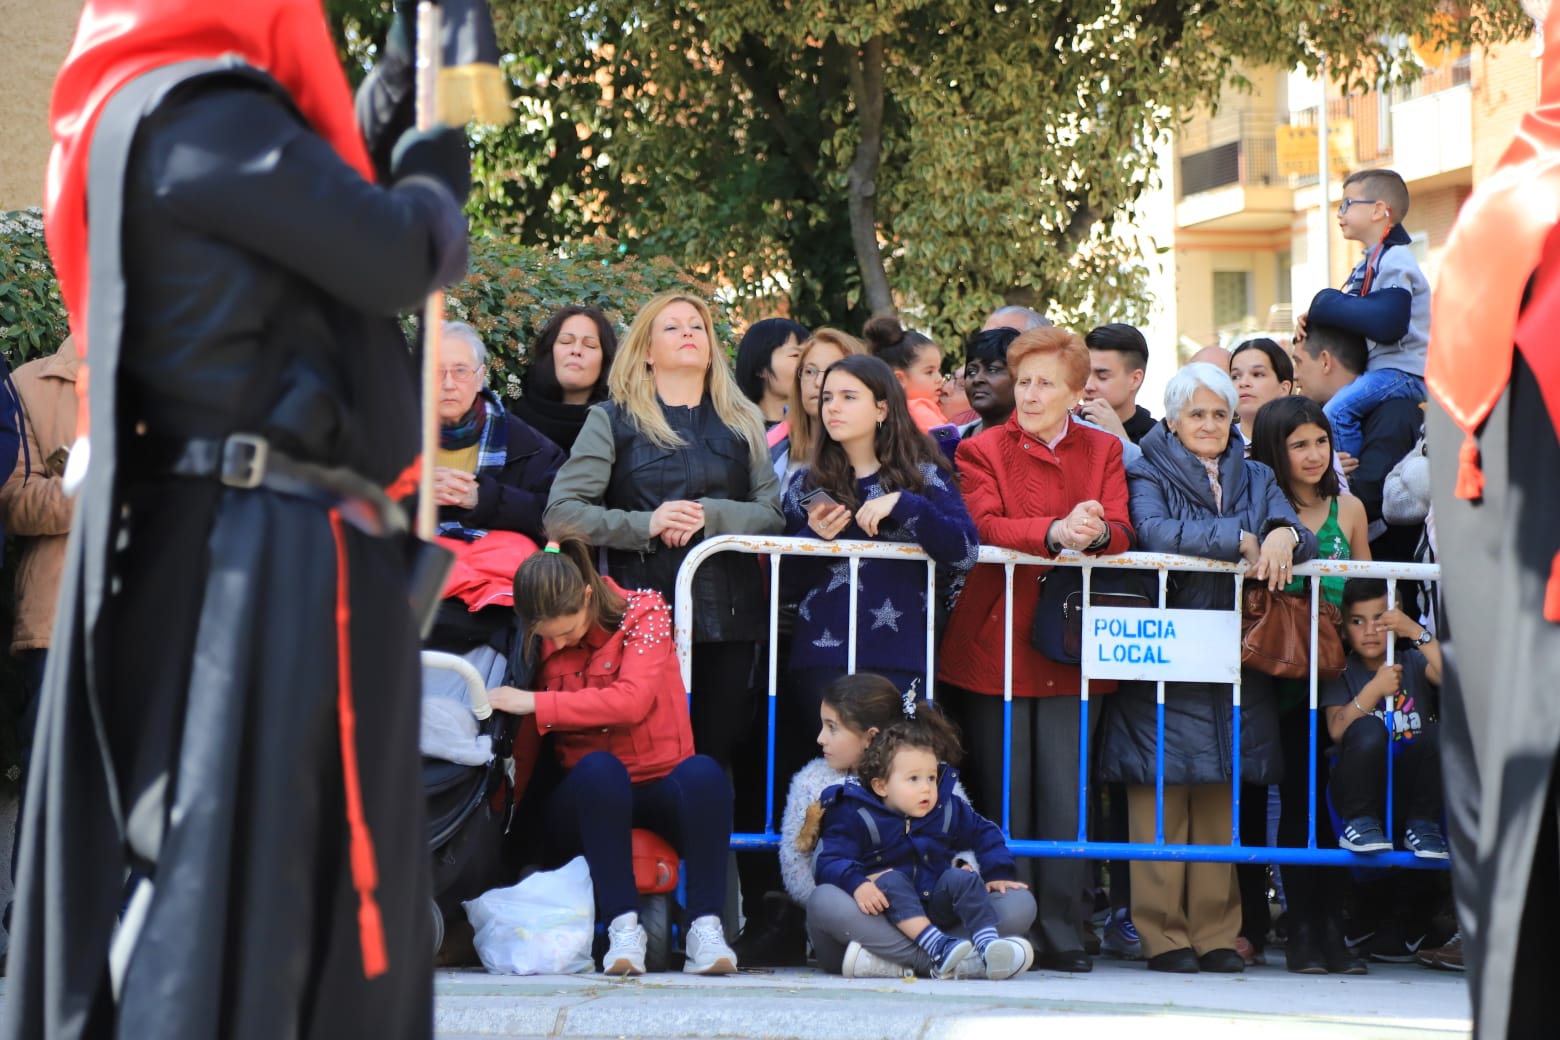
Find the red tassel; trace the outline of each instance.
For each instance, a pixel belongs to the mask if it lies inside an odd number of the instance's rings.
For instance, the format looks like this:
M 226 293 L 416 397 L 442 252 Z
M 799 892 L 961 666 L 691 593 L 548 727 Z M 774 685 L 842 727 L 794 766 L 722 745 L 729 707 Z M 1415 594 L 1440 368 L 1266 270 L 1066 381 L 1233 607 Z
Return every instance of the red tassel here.
M 1551 622 L 1560 622 L 1560 552 L 1552 560 L 1550 576 L 1547 584 L 1544 605 L 1544 618 Z
M 1467 433 L 1459 449 L 1459 462 L 1455 493 L 1456 497 L 1466 500 L 1477 500 L 1482 498 L 1484 479 L 1479 462 L 1479 448 L 1477 440 L 1472 433 Z
M 385 974 L 388 969 L 388 960 L 380 908 L 370 895 L 359 904 L 358 920 L 365 978 L 372 979 Z
M 344 529 L 339 511 L 331 510 L 329 514 L 338 560 L 336 613 L 338 666 L 338 723 L 341 745 L 345 807 L 350 836 L 350 863 L 354 887 L 359 899 L 358 919 L 365 978 L 373 979 L 388 971 L 388 958 L 381 913 L 374 896 L 378 881 L 374 849 L 363 811 L 355 735 L 355 711 L 352 698 L 349 587 Z

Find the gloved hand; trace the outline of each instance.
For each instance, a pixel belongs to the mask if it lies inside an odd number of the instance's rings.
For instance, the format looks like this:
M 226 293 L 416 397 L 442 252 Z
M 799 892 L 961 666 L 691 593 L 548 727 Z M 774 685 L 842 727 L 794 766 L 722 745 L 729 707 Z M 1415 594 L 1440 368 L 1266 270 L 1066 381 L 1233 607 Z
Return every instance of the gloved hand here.
M 464 128 L 438 125 L 426 130 L 409 129 L 398 138 L 392 153 L 390 167 L 392 181 L 415 175 L 428 176 L 441 181 L 452 193 L 457 201 L 463 205 L 471 189 L 470 151 L 466 141 Z

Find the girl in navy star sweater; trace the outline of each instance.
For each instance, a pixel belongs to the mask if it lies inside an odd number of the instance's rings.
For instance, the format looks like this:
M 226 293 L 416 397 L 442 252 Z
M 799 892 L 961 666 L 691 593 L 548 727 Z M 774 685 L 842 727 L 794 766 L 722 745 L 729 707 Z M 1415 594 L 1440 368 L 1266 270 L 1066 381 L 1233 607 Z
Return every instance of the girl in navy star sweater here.
M 916 544 L 938 563 L 940 589 L 952 589 L 975 562 L 979 546 L 977 533 L 947 463 L 934 441 L 917 429 L 908 412 L 904 392 L 888 366 L 878 358 L 851 355 L 831 365 L 824 375 L 819 405 L 824 434 L 815 446 L 812 464 L 792 477 L 782 501 L 789 534 L 823 539 L 872 539 Z M 856 670 L 879 672 L 906 690 L 913 679 L 926 676 L 927 573 L 922 561 L 862 559 L 857 577 L 858 597 Z M 848 560 L 787 560 L 780 574 L 799 606 L 790 662 L 804 717 L 816 717 L 823 687 L 847 671 L 851 574 Z M 820 489 L 826 497 L 808 497 Z

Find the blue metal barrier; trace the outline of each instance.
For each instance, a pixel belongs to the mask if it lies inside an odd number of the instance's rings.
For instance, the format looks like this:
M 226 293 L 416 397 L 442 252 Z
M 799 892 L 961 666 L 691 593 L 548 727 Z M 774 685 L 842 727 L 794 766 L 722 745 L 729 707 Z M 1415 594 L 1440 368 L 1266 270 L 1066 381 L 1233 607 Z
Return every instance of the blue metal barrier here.
M 1305 848 L 1240 844 L 1241 685 L 1237 673 L 1232 685 L 1232 829 L 1230 845 L 1171 845 L 1164 842 L 1164 738 L 1166 681 L 1157 681 L 1155 812 L 1154 843 L 1088 841 L 1088 835 L 1090 678 L 1083 676 L 1080 684 L 1078 818 L 1075 841 L 1016 839 L 1011 836 L 1012 703 L 1014 574 L 1017 565 L 1067 566 L 1083 568 L 1083 603 L 1089 604 L 1092 575 L 1098 569 L 1148 570 L 1157 572 L 1159 610 L 1166 610 L 1170 572 L 1217 573 L 1231 576 L 1238 615 L 1247 565 L 1167 554 L 1137 553 L 1095 557 L 1068 551 L 1053 559 L 983 545 L 977 562 L 1004 567 L 1003 792 L 1000 825 L 1014 855 L 1041 857 L 1445 869 L 1447 862 L 1419 858 L 1406 851 L 1366 854 L 1316 846 L 1318 701 L 1319 684 L 1313 651 L 1309 685 L 1308 837 Z M 729 535 L 707 539 L 689 552 L 677 576 L 673 624 L 684 685 L 691 683 L 693 577 L 700 564 L 721 551 L 763 556 L 769 560 L 768 727 L 765 824 L 763 833 L 733 833 L 730 844 L 737 849 L 778 849 L 780 837 L 775 830 L 775 739 L 779 670 L 780 571 L 784 557 L 825 557 L 850 561 L 847 672 L 856 670 L 859 569 L 861 559 L 923 561 L 927 569 L 927 604 L 935 603 L 935 563 L 915 545 L 888 542 Z M 1439 582 L 1439 567 L 1422 564 L 1320 560 L 1295 566 L 1294 577 L 1361 577 Z M 926 690 L 935 693 L 936 653 L 935 610 L 926 611 Z M 1311 647 L 1316 646 L 1320 613 L 1320 582 L 1311 580 Z M 1386 829 L 1393 835 L 1393 754 L 1387 760 Z M 1394 725 L 1394 697 L 1383 703 L 1388 727 Z M 1396 608 L 1396 585 L 1388 580 L 1388 607 Z M 1395 660 L 1394 640 L 1387 640 L 1387 664 Z

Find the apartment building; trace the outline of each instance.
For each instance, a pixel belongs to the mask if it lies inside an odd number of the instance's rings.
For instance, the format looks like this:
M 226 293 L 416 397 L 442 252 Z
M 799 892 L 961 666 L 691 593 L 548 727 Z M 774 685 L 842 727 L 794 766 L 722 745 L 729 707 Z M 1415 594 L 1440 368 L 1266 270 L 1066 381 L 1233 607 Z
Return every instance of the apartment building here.
M 1357 246 L 1339 237 L 1334 215 L 1343 177 L 1359 168 L 1388 167 L 1403 175 L 1413 203 L 1404 226 L 1431 281 L 1455 217 L 1473 186 L 1495 166 L 1520 119 L 1536 102 L 1539 77 L 1536 42 L 1530 39 L 1471 53 L 1425 53 L 1422 77 L 1391 90 L 1349 93 L 1303 73 L 1268 67 L 1238 70 L 1251 89 L 1228 86 L 1215 110 L 1196 115 L 1176 137 L 1169 165 L 1174 187 L 1167 193 L 1174 208 L 1174 311 L 1181 356 L 1209 344 L 1227 345 L 1260 330 L 1288 335 L 1295 313 L 1321 288 L 1340 285 L 1359 256 Z M 1329 164 L 1325 201 L 1319 178 L 1321 106 L 1325 103 Z

